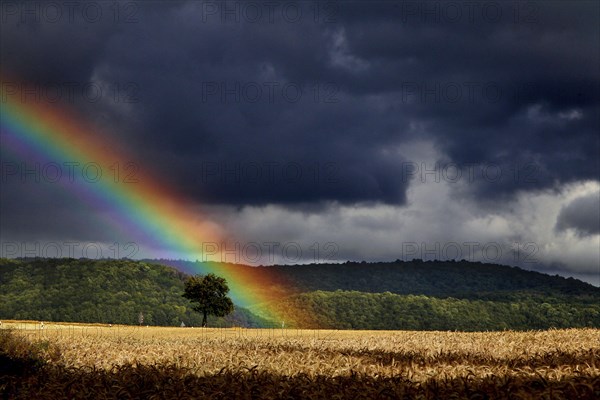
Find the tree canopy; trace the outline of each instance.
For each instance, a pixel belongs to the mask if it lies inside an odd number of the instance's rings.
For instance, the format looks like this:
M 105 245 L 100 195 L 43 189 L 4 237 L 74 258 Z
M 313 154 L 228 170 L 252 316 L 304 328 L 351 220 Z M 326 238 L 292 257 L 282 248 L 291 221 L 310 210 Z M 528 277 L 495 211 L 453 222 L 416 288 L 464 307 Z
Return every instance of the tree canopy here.
M 202 326 L 205 327 L 207 322 L 207 315 L 213 315 L 219 317 L 223 317 L 231 313 L 234 309 L 232 300 L 227 295 L 229 288 L 225 279 L 211 273 L 207 275 L 198 275 L 188 278 L 185 282 L 185 288 L 183 296 L 189 300 L 194 304 L 192 309 L 202 314 Z

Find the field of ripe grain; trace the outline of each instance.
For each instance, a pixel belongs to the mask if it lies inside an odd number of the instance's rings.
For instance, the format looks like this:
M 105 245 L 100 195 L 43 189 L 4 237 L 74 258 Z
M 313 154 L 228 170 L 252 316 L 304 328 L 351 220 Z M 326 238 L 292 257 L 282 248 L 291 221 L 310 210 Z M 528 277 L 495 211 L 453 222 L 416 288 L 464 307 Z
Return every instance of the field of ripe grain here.
M 0 388 L 14 398 L 185 398 L 322 398 L 385 399 L 406 398 L 433 399 L 442 398 L 587 399 L 600 398 L 600 330 L 588 329 L 527 332 L 487 332 L 483 333 L 384 331 L 337 331 L 281 329 L 268 330 L 250 329 L 170 328 L 45 324 L 5 322 L 2 329 L 13 328 L 13 339 L 30 344 L 43 362 L 14 374 L 5 372 L 0 379 Z

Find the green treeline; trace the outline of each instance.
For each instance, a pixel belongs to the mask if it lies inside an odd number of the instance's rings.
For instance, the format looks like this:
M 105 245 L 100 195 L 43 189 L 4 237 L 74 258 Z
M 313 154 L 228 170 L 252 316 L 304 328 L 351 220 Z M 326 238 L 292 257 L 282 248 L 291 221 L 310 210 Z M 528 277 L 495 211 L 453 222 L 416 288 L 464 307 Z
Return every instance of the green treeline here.
M 255 274 L 256 281 L 265 281 L 260 274 L 273 274 L 275 285 L 255 288 L 273 293 L 281 292 L 284 287 L 296 288 L 296 293 L 275 304 L 256 305 L 247 309 L 236 307 L 234 313 L 224 318 L 208 318 L 211 326 L 280 327 L 283 321 L 268 321 L 260 317 L 262 307 L 279 308 L 283 317 L 298 309 L 303 310 L 307 320 L 299 321 L 296 326 L 349 329 L 463 330 L 467 331 L 513 329 L 517 330 L 580 327 L 600 327 L 600 289 L 584 282 L 505 266 L 464 261 L 452 262 L 412 260 L 412 262 L 323 264 L 266 267 L 230 266 L 233 272 L 237 267 L 244 276 Z M 144 316 L 144 324 L 170 326 L 200 326 L 202 316 L 192 310 L 190 302 L 182 297 L 186 275 L 181 270 L 192 272 L 202 270 L 202 264 L 164 260 L 156 261 L 66 259 L 0 259 L 0 319 L 25 319 L 51 321 L 137 324 L 140 311 Z M 288 327 L 295 326 L 289 321 L 285 321 Z
M 348 262 L 341 264 L 319 264 L 265 267 L 255 269 L 256 274 L 264 273 L 278 274 L 282 280 L 292 287 L 300 288 L 303 292 L 344 290 L 377 293 L 389 292 L 399 294 L 420 294 L 437 297 L 450 297 L 474 299 L 491 299 L 501 297 L 516 292 L 527 292 L 548 295 L 570 295 L 595 297 L 596 302 L 600 299 L 600 289 L 589 284 L 575 279 L 549 275 L 510 266 L 466 261 L 424 261 L 418 259 L 411 261 L 403 261 L 370 263 L 362 262 Z
M 16 319 L 73 322 L 92 322 L 122 324 L 137 324 L 140 311 L 144 317 L 144 325 L 178 326 L 183 322 L 188 326 L 200 326 L 203 317 L 192 310 L 190 302 L 183 298 L 185 274 L 167 266 L 128 260 L 48 259 L 16 260 L 0 259 L 0 319 Z M 264 323 L 243 308 L 236 308 L 233 314 L 225 318 L 210 318 L 211 326 L 258 326 Z
M 284 286 L 294 288 L 301 292 L 345 290 L 374 293 L 382 293 L 387 292 L 404 295 L 413 294 L 442 298 L 451 297 L 463 299 L 471 299 L 512 301 L 516 294 L 521 293 L 570 299 L 575 297 L 581 302 L 596 303 L 600 302 L 600 288 L 572 278 L 565 278 L 503 265 L 466 261 L 424 261 L 416 259 L 411 261 L 379 262 L 374 263 L 358 262 L 348 262 L 341 264 L 278 265 L 265 267 L 252 267 L 230 264 L 227 268 L 244 270 L 243 274 L 249 276 L 254 275 L 256 280 L 263 281 L 262 275 L 266 274 L 276 277 L 275 281 L 279 282 Z M 161 263 L 173 266 L 183 271 L 191 271 L 202 270 L 202 263 L 172 260 L 161 260 Z M 279 287 L 265 287 L 264 290 L 270 293 L 277 292 Z
M 279 306 L 283 311 L 290 304 L 307 311 L 316 318 L 319 326 L 338 329 L 388 329 L 411 330 L 452 330 L 471 331 L 512 329 L 517 330 L 581 327 L 591 327 L 600 328 L 600 303 L 590 304 L 580 303 L 576 301 L 567 302 L 563 299 L 528 295 L 515 295 L 512 301 L 473 300 L 450 298 L 438 298 L 421 295 L 400 295 L 389 293 L 371 293 L 338 290 L 334 292 L 320 291 L 298 294 Z

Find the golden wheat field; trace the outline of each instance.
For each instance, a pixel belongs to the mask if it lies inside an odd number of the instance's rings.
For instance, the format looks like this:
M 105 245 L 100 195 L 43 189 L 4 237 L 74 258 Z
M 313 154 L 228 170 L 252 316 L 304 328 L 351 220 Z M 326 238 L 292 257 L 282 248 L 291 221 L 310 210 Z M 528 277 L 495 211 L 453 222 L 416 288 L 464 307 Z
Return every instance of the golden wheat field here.
M 57 324 L 47 323 L 4 322 L 2 330 L 12 338 L 3 340 L 4 353 L 25 361 L 14 365 L 15 372 L 0 369 L 0 386 L 6 398 L 155 398 L 159 399 L 182 398 L 273 398 L 436 399 L 440 398 L 499 399 L 600 399 L 600 329 L 583 329 L 518 332 L 483 332 L 479 333 L 390 331 L 333 331 L 329 330 L 176 328 Z M 33 354 L 40 359 L 26 362 Z

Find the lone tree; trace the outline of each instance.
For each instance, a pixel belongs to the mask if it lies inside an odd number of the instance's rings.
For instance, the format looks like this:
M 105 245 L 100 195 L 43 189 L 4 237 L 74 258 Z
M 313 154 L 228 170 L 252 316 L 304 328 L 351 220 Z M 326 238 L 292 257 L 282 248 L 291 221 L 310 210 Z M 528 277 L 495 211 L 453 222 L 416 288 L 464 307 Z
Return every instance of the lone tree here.
M 229 288 L 225 279 L 211 273 L 204 276 L 198 275 L 188 278 L 185 283 L 185 290 L 183 296 L 195 304 L 192 309 L 203 314 L 202 327 L 205 327 L 207 323 L 207 317 L 209 314 L 219 317 L 223 317 L 231 313 L 234 307 L 231 299 L 227 295 Z

